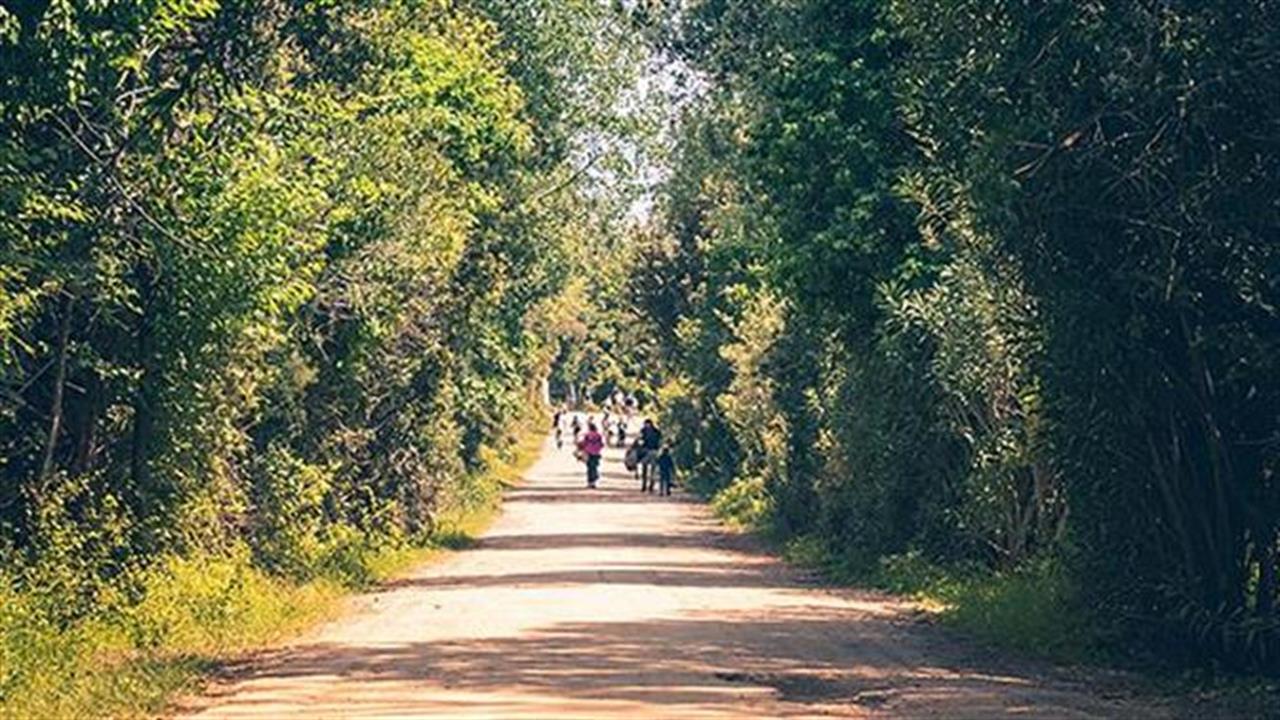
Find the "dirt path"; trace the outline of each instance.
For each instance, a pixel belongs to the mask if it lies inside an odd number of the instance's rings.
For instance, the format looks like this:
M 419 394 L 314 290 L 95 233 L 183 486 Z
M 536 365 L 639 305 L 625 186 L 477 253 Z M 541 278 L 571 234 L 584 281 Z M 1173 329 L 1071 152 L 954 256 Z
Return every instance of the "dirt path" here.
M 913 621 L 910 606 L 872 594 L 816 588 L 801 574 L 750 548 L 750 541 L 719 529 L 701 506 L 685 498 L 665 499 L 642 495 L 613 450 L 605 462 L 602 489 L 587 492 L 570 453 L 549 447 L 523 488 L 510 494 L 505 513 L 479 545 L 357 601 L 351 615 L 262 660 L 214 691 L 188 716 L 205 720 L 217 718 L 736 718 L 755 717 L 1016 718 L 1159 717 L 1125 694 L 1119 681 L 1071 677 L 1033 663 L 1000 661 L 935 628 Z

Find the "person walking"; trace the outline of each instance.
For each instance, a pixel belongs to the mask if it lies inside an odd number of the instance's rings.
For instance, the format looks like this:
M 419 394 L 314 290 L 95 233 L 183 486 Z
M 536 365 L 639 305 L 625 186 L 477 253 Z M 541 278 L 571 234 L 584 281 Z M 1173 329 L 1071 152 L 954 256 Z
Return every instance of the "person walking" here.
M 587 470 L 587 488 L 596 488 L 599 478 L 599 469 L 604 445 L 604 441 L 594 422 L 589 422 L 586 432 L 578 446 L 579 450 L 583 453 Z
M 662 433 L 651 419 L 645 419 L 640 432 L 641 450 L 639 460 L 641 472 L 641 492 L 651 492 L 656 489 L 657 479 L 655 475 L 655 465 L 662 442 Z
M 668 447 L 663 446 L 656 462 L 659 479 L 659 491 L 662 496 L 670 496 L 675 480 L 675 464 Z

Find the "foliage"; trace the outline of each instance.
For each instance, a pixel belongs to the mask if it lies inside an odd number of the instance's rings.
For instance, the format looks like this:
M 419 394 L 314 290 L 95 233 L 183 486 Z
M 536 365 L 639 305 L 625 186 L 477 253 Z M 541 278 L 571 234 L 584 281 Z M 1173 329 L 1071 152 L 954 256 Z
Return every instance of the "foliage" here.
M 660 345 L 654 355 L 675 383 L 667 421 L 700 437 L 678 441 L 720 509 L 813 544 L 865 575 L 887 558 L 904 558 L 971 579 L 952 584 L 982 611 L 955 610 L 958 622 L 1052 645 L 1056 640 L 1029 617 L 1042 601 L 1067 628 L 1091 622 L 1100 637 L 1177 658 L 1275 670 L 1277 654 L 1277 367 L 1277 232 L 1276 71 L 1276 8 L 1270 3 L 1012 3 L 801 0 L 736 3 L 703 0 L 649 8 L 654 34 L 697 73 L 706 87 L 682 118 L 675 161 L 652 238 L 633 274 L 632 288 Z
M 863 572 L 927 568 L 988 609 L 963 622 L 1057 642 L 1026 610 L 1045 602 L 1066 628 L 1088 619 L 1103 638 L 1179 659 L 1275 670 L 1280 654 L 1280 366 L 1280 299 L 1277 6 L 1273 2 L 1029 3 L 964 0 L 797 0 L 650 2 L 435 0 L 323 2 L 157 1 L 23 3 L 0 15 L 0 552 L 12 568 L 2 589 L 32 628 L 87 628 L 109 609 L 144 605 L 158 567 L 220 557 L 272 578 L 365 577 L 371 555 L 450 533 L 448 517 L 487 492 L 476 485 L 539 385 L 588 403 L 621 386 L 657 400 L 679 463 L 726 515 L 806 542 L 806 552 Z M 645 194 L 662 161 L 661 192 Z M 177 619 L 155 632 L 184 633 Z
M 169 695 L 187 686 L 193 674 L 229 653 L 274 639 L 324 615 L 337 595 L 337 586 L 329 581 L 294 587 L 251 566 L 247 549 L 223 558 L 170 559 L 137 577 L 135 586 L 143 599 L 135 603 L 120 595 L 102 598 L 94 618 L 67 627 L 52 622 L 41 602 L 56 601 L 55 589 L 47 594 L 6 592 L 0 626 L 0 717 L 74 717 L 89 712 L 100 715 L 158 713 Z
M 558 302 L 585 256 L 575 245 L 628 207 L 628 187 L 602 193 L 593 178 L 574 172 L 582 148 L 602 138 L 640 137 L 640 124 L 619 123 L 618 102 L 636 72 L 639 46 L 621 10 L 603 3 L 548 3 L 528 14 L 503 3 L 424 0 L 345 2 L 170 1 L 24 4 L 0 12 L 0 554 L 8 568 L 2 590 L 22 619 L 2 626 L 5 646 L 26 627 L 93 637 L 60 648 L 71 668 L 95 654 L 218 645 L 194 635 L 197 625 L 230 628 L 240 602 L 285 602 L 291 582 L 368 580 L 379 557 L 458 533 L 455 521 L 491 501 L 495 453 L 512 442 L 510 428 L 530 407 L 562 339 L 538 314 Z M 27 675 L 4 681 L 6 704 L 36 680 Z M 100 627 L 125 628 L 121 642 L 98 643 Z
M 992 574 L 976 569 L 941 568 L 930 564 L 917 553 L 885 557 L 869 582 L 873 585 L 915 597 L 939 610 L 941 621 L 991 644 L 1013 648 L 1025 654 L 1069 662 L 1078 662 L 1099 658 L 1105 650 L 1097 630 L 1075 608 L 1075 590 L 1062 570 L 1051 562 L 1041 560 L 1012 571 Z
M 199 676 L 235 655 L 279 640 L 336 611 L 343 589 L 365 586 L 392 576 L 440 549 L 466 546 L 491 519 L 502 491 L 532 464 L 543 442 L 542 425 L 523 420 L 504 449 L 487 451 L 483 470 L 470 477 L 466 490 L 437 514 L 437 529 L 427 542 L 416 545 L 382 543 L 376 547 L 349 528 L 333 527 L 324 555 L 306 570 L 311 579 L 299 581 L 262 568 L 263 548 L 242 543 L 218 555 L 169 556 L 106 586 L 90 612 L 78 613 L 73 620 L 50 610 L 71 594 L 56 580 L 77 581 L 83 572 L 56 555 L 45 556 L 38 567 L 24 570 L 29 577 L 39 573 L 37 582 L 6 578 L 0 600 L 0 717 L 77 717 L 89 713 L 100 716 L 149 717 L 163 710 L 174 693 L 190 689 Z

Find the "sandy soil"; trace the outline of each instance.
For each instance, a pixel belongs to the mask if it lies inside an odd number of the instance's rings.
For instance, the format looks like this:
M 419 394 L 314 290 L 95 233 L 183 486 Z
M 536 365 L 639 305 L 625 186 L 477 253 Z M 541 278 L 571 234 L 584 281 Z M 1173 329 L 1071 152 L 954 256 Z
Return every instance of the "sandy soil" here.
M 204 720 L 242 718 L 819 718 L 1162 718 L 1165 712 L 1130 695 L 1123 677 L 1067 672 L 1036 663 L 999 658 L 920 620 L 910 604 L 867 592 L 818 588 L 812 579 L 753 548 L 750 539 L 721 529 L 700 505 L 685 497 L 664 498 L 642 495 L 614 449 L 606 459 L 601 489 L 586 491 L 581 466 L 550 444 L 521 489 L 511 492 L 503 516 L 476 546 L 355 600 L 351 613 L 294 644 L 250 661 L 185 709 L 182 716 Z

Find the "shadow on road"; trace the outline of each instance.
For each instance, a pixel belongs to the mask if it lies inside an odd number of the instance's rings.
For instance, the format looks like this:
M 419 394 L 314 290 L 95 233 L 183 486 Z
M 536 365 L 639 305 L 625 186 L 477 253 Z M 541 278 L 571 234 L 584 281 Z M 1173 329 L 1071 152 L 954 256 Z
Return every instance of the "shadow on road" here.
M 563 623 L 528 635 L 457 642 L 401 643 L 362 647 L 317 644 L 299 648 L 259 668 L 256 675 L 267 681 L 329 676 L 369 683 L 400 683 L 446 679 L 448 690 L 465 693 L 467 710 L 476 711 L 476 696 L 490 698 L 496 713 L 514 697 L 545 693 L 578 699 L 639 702 L 652 706 L 740 706 L 744 693 L 755 692 L 793 702 L 863 706 L 867 709 L 892 709 L 891 718 L 954 717 L 990 718 L 1088 716 L 1100 708 L 1079 705 L 1091 695 L 1082 688 L 1058 683 L 1047 689 L 1042 682 L 1043 667 L 976 669 L 972 657 L 924 658 L 887 624 L 866 622 L 866 615 L 826 607 L 797 605 L 762 616 L 755 615 L 618 623 Z M 938 715 L 938 708 L 951 706 L 962 713 Z M 448 712 L 447 696 L 432 711 Z M 360 707 L 353 706 L 350 717 L 360 717 Z
M 666 587 L 738 588 L 792 587 L 796 584 L 788 580 L 777 579 L 769 580 L 756 572 L 702 571 L 680 570 L 657 566 L 643 569 L 617 569 L 606 567 L 599 569 L 535 573 L 506 573 L 490 575 L 470 575 L 410 578 L 392 581 L 386 586 L 392 589 L 410 587 L 427 588 L 527 587 L 575 585 L 636 585 Z
M 229 694 L 215 718 L 259 718 L 297 709 L 291 717 L 340 716 L 346 718 L 401 717 L 748 717 L 817 716 L 915 718 L 1114 718 L 1124 684 L 1103 690 L 1095 673 L 1087 685 L 1043 663 L 1007 658 L 913 620 L 906 605 L 869 592 L 813 588 L 814 579 L 762 552 L 753 538 L 724 529 L 686 498 L 662 498 L 640 493 L 634 480 L 611 461 L 601 490 L 585 489 L 579 467 L 556 455 L 543 464 L 535 479 L 508 493 L 504 520 L 452 563 L 386 584 L 370 603 L 371 611 L 323 638 L 260 658 L 242 668 L 253 690 Z

